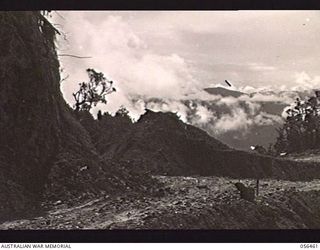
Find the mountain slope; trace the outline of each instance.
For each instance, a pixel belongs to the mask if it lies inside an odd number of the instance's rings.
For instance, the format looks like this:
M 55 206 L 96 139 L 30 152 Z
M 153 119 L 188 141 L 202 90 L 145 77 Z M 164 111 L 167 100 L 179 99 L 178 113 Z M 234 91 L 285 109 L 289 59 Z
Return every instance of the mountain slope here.
M 96 143 L 99 153 L 103 155 L 105 161 L 113 161 L 125 163 L 127 167 L 143 174 L 152 175 L 161 175 L 184 176 L 196 175 L 209 176 L 227 176 L 235 178 L 243 178 L 270 177 L 289 180 L 309 180 L 315 178 L 320 177 L 320 172 L 315 163 L 299 163 L 294 161 L 266 156 L 232 149 L 209 135 L 204 131 L 200 129 L 182 122 L 175 114 L 170 113 L 155 112 L 148 110 L 137 123 L 133 123 L 129 122 L 129 118 L 121 117 L 113 118 L 110 116 L 103 116 L 101 120 L 97 120 L 92 123 L 85 119 L 80 122 L 87 128 Z

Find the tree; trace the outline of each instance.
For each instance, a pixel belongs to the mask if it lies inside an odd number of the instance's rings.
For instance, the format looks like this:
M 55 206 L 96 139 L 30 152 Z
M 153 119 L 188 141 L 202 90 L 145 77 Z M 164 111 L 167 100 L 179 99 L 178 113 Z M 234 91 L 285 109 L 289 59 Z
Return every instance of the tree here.
M 102 113 L 100 109 L 97 114 L 97 119 L 100 120 L 102 119 Z
M 302 151 L 307 149 L 311 149 L 320 148 L 320 92 L 316 91 L 314 96 L 310 97 L 303 101 L 298 98 L 296 99 L 295 104 L 292 108 L 286 109 L 287 117 L 283 127 L 278 130 L 278 137 L 276 142 L 274 148 L 278 153 L 285 152 L 297 152 Z
M 121 106 L 117 111 L 115 115 L 117 117 L 124 117 L 130 119 L 129 112 L 124 106 Z
M 86 70 L 88 74 L 89 80 L 88 82 L 79 83 L 80 89 L 76 92 L 72 94 L 76 102 L 74 106 L 76 111 L 91 111 L 92 105 L 96 106 L 98 103 L 102 103 L 107 104 L 106 96 L 117 90 L 112 86 L 114 81 L 107 80 L 103 73 L 99 73 L 94 70 L 90 68 Z

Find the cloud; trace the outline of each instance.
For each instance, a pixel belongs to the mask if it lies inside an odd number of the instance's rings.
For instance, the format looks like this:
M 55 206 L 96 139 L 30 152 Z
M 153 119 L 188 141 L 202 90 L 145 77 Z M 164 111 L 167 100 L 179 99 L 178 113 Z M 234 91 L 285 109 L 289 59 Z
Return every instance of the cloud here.
M 304 71 L 300 72 L 298 72 L 294 75 L 295 81 L 298 85 L 299 86 L 295 86 L 291 89 L 295 90 L 300 91 L 306 90 L 319 89 L 320 85 L 320 75 L 313 76 L 313 77 Z
M 186 95 L 194 93 L 198 90 L 196 80 L 190 71 L 188 62 L 181 56 L 175 53 L 167 54 L 160 54 L 148 48 L 148 44 L 139 36 L 121 16 L 115 15 L 106 15 L 103 19 L 95 18 L 83 12 L 78 12 L 74 13 L 64 13 L 66 21 L 63 25 L 65 30 L 71 33 L 69 37 L 69 45 L 63 42 L 60 36 L 59 47 L 59 52 L 84 56 L 89 56 L 93 58 L 85 60 L 77 59 L 69 57 L 61 57 L 59 58 L 64 69 L 65 75 L 69 74 L 69 78 L 63 82 L 61 88 L 67 102 L 73 103 L 72 93 L 76 91 L 79 82 L 86 81 L 88 78 L 85 71 L 86 68 L 93 68 L 104 73 L 109 78 L 114 80 L 117 91 L 108 97 L 108 106 L 99 105 L 95 110 L 99 109 L 113 113 L 122 105 L 126 106 L 136 117 L 141 108 L 134 107 L 130 101 L 130 96 L 135 95 L 164 98 L 181 98 Z
M 250 97 L 243 95 L 237 98 L 229 97 L 222 98 L 217 104 L 220 105 L 224 105 L 228 107 L 228 111 L 223 114 L 215 120 L 213 124 L 213 128 L 216 134 L 219 134 L 231 131 L 237 131 L 244 133 L 248 132 L 249 129 L 254 126 L 261 126 L 278 124 L 283 122 L 282 118 L 278 115 L 273 115 L 262 111 L 262 107 L 260 102 L 264 99 L 258 98 Z M 268 101 L 272 101 L 269 98 Z
M 127 78 L 123 77 L 126 85 L 131 93 L 138 93 L 141 95 L 156 97 L 180 97 L 189 93 L 195 90 L 194 86 L 195 80 L 189 71 L 188 66 L 184 59 L 176 54 L 168 55 L 146 54 L 140 60 L 129 66 L 130 74 Z
M 258 113 L 261 107 L 261 104 L 257 102 L 245 101 L 245 104 L 248 108 L 248 113 L 253 116 L 254 115 Z
M 253 93 L 249 96 L 247 95 L 243 95 L 239 97 L 239 100 L 244 101 L 255 102 L 253 103 L 260 102 L 270 102 L 287 103 L 289 104 L 290 102 L 291 104 L 294 99 L 291 93 L 279 93 L 271 92 L 263 93 L 257 92 L 259 93 Z
M 280 116 L 276 115 L 269 114 L 265 112 L 259 112 L 254 118 L 254 124 L 259 126 L 272 125 L 278 123 L 282 124 L 283 120 Z
M 218 135 L 232 131 L 237 131 L 243 134 L 247 133 L 255 126 L 268 126 L 281 124 L 283 121 L 281 114 L 275 115 L 263 111 L 261 103 L 261 98 L 257 99 L 248 97 L 247 99 L 232 97 L 213 96 L 210 101 L 206 96 L 205 100 L 199 99 L 199 94 L 197 99 L 180 100 L 178 99 L 161 99 L 153 98 L 144 100 L 146 108 L 156 111 L 166 112 L 170 111 L 178 114 L 184 122 L 188 123 L 201 128 L 213 135 Z
M 209 109 L 205 106 L 202 106 L 200 105 L 196 107 L 196 111 L 194 117 L 192 117 L 192 124 L 199 124 L 197 125 L 207 124 L 214 121 L 216 119 L 216 115 L 214 111 Z
M 127 12 L 108 11 L 98 12 L 78 12 L 59 12 L 65 18 L 54 22 L 61 24 L 67 36 L 68 44 L 59 36 L 59 52 L 93 57 L 84 60 L 67 57 L 60 57 L 62 65 L 65 69 L 65 73 L 71 76 L 62 83 L 62 89 L 67 102 L 72 103 L 72 93 L 77 89 L 77 83 L 87 79 L 85 69 L 91 67 L 101 71 L 114 80 L 119 91 L 115 93 L 116 99 L 125 101 L 126 97 L 135 94 L 151 97 L 181 98 L 190 97 L 199 90 L 211 84 L 222 81 L 227 78 L 238 86 L 238 90 L 242 89 L 246 92 L 255 92 L 263 88 L 267 89 L 265 82 L 269 81 L 274 90 L 280 86 L 294 88 L 289 79 L 293 69 L 283 69 L 289 65 L 283 58 L 287 58 L 292 66 L 292 62 L 298 62 L 302 60 L 293 60 L 292 55 L 300 54 L 304 51 L 298 43 L 299 39 L 293 39 L 296 35 L 311 42 L 318 41 L 313 33 L 308 32 L 304 29 L 298 29 L 296 25 L 308 18 L 310 24 L 316 24 L 318 14 L 314 12 L 250 12 L 246 11 L 234 12 Z M 300 74 L 296 79 L 295 85 L 314 86 L 307 77 Z M 110 98 L 109 107 L 116 105 L 114 98 Z M 201 93 L 201 98 L 213 99 L 207 95 Z M 255 82 L 253 87 L 248 86 L 247 82 Z M 290 46 L 284 43 L 290 38 Z M 315 76 L 311 81 L 320 80 Z M 305 52 L 303 57 L 307 61 Z M 286 78 L 279 76 L 285 74 Z
M 271 71 L 276 70 L 276 67 L 263 64 L 264 63 L 248 63 L 248 66 L 250 70 L 259 71 Z
M 237 106 L 239 103 L 239 99 L 231 96 L 227 96 L 229 97 L 222 97 L 218 100 L 216 104 L 220 106 L 222 105 L 231 106 Z
M 134 120 L 138 120 L 147 108 L 157 111 L 167 111 L 176 112 L 183 121 L 200 127 L 209 129 L 216 133 L 223 133 L 236 130 L 247 131 L 253 126 L 269 125 L 281 122 L 281 117 L 262 112 L 261 102 L 291 104 L 295 97 L 292 93 L 279 93 L 278 88 L 293 90 L 319 87 L 320 77 L 296 69 L 299 65 L 294 67 L 296 74 L 292 74 L 293 70 L 292 62 L 302 58 L 310 59 L 309 54 L 316 54 L 313 50 L 307 51 L 298 46 L 298 39 L 292 39 L 292 47 L 286 45 L 286 41 L 297 36 L 315 41 L 319 40 L 302 30 L 297 30 L 296 26 L 301 17 L 305 18 L 303 13 L 272 13 L 232 12 L 232 14 L 223 12 L 142 12 L 63 12 L 64 20 L 59 20 L 67 34 L 68 44 L 60 36 L 58 43 L 59 54 L 72 54 L 92 57 L 84 60 L 67 57 L 60 57 L 61 64 L 64 69 L 64 76 L 69 75 L 69 78 L 62 83 L 63 94 L 68 103 L 73 103 L 72 93 L 78 89 L 77 83 L 88 80 L 85 69 L 92 68 L 102 72 L 116 83 L 117 92 L 108 96 L 108 104 L 95 107 L 92 112 L 96 113 L 99 109 L 114 114 L 122 105 L 127 108 Z M 224 97 L 220 95 L 211 95 L 201 89 L 225 80 L 226 78 L 232 82 L 232 89 L 248 93 L 237 97 Z M 301 57 L 297 56 L 291 51 L 302 53 Z M 187 105 L 185 101 L 189 101 L 194 105 Z M 260 26 L 265 28 L 262 33 Z M 277 60 L 278 56 L 285 59 Z
M 227 114 L 222 116 L 213 126 L 217 134 L 229 131 L 242 130 L 247 130 L 249 126 L 253 126 L 253 121 L 252 119 L 248 119 L 248 114 L 242 109 L 238 107 L 231 110 L 231 114 Z

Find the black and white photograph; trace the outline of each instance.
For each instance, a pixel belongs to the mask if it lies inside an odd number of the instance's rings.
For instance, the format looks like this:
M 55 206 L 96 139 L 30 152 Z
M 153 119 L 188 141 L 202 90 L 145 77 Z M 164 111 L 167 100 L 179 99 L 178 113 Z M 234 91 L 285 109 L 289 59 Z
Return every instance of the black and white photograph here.
M 0 11 L 0 229 L 5 230 L 214 230 L 264 230 L 320 229 L 320 11 L 310 10 L 171 11 L 118 11 L 114 10 L 88 11 L 43 10 L 39 11 Z

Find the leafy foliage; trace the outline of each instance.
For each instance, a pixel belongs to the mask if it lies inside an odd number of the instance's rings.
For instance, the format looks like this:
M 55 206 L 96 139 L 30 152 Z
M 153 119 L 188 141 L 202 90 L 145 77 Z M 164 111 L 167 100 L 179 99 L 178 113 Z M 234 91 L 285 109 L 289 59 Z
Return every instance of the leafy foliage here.
M 129 119 L 130 119 L 129 112 L 124 106 L 121 106 L 117 112 L 116 112 L 115 116 L 118 117 L 123 117 Z
M 286 110 L 287 116 L 286 120 L 282 128 L 278 129 L 278 137 L 276 142 L 274 148 L 278 153 L 283 152 L 297 152 L 309 149 L 315 149 L 320 148 L 320 91 L 316 91 L 314 96 L 308 98 L 304 101 L 297 98 L 295 103 L 293 107 Z
M 107 104 L 106 96 L 117 90 L 113 86 L 113 81 L 109 80 L 105 77 L 103 73 L 99 73 L 94 70 L 90 68 L 86 70 L 88 74 L 89 80 L 88 82 L 79 83 L 80 88 L 77 92 L 73 93 L 74 98 L 76 102 L 75 105 L 75 111 L 90 111 L 93 105 L 95 106 L 99 103 Z
M 108 119 L 109 121 L 110 119 L 117 120 L 115 119 L 120 120 L 127 121 L 131 123 L 131 118 L 129 114 L 129 111 L 125 108 L 127 107 L 121 106 L 116 112 L 114 116 L 114 118 L 110 113 L 106 112 L 102 113 L 102 112 L 100 109 L 97 114 L 97 119 L 100 120 L 104 120 Z

